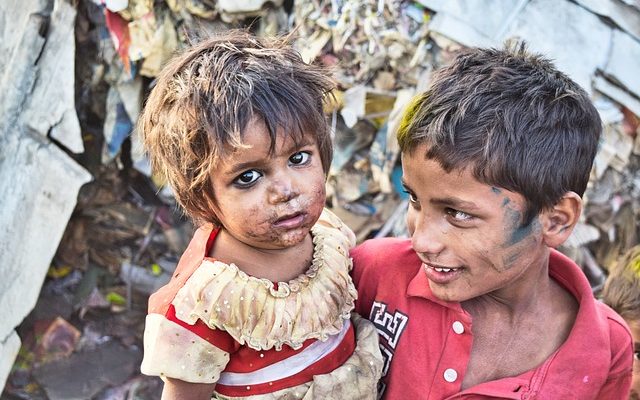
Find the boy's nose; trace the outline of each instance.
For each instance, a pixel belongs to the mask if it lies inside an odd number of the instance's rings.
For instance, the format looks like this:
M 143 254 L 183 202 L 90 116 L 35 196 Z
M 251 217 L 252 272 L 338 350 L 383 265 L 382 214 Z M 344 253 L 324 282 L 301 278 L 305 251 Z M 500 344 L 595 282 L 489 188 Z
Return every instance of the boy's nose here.
M 423 218 L 417 218 L 417 221 L 412 221 L 413 229 L 411 236 L 412 246 L 415 251 L 426 256 L 439 254 L 443 251 L 445 247 L 443 235 L 436 224 L 430 223 Z

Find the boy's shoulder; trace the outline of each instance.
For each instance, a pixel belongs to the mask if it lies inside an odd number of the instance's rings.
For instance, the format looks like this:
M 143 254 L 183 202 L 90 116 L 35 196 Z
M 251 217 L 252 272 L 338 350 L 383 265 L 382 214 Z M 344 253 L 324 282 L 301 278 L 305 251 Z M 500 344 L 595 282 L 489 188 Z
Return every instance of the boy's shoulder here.
M 628 353 L 630 361 L 632 350 L 632 338 L 631 333 L 626 323 L 618 314 L 605 304 L 595 298 L 589 283 L 581 268 L 573 261 L 556 250 L 552 250 L 550 256 L 550 273 L 552 277 L 573 294 L 579 304 L 579 309 L 572 336 L 582 343 L 591 342 L 595 343 L 602 340 L 609 343 L 610 359 L 616 365 L 616 358 L 623 366 L 625 363 L 623 359 Z M 592 356 L 596 350 L 592 349 Z M 582 349 L 582 344 L 578 345 Z
M 609 333 L 610 341 L 612 345 L 612 349 L 616 347 L 627 346 L 633 343 L 633 338 L 630 329 L 624 319 L 617 313 L 607 305 L 601 301 L 594 299 L 600 318 L 605 321 L 609 329 Z
M 353 260 L 354 268 L 354 276 L 359 277 L 365 274 L 375 276 L 384 274 L 385 278 L 394 275 L 403 275 L 407 274 L 411 276 L 415 275 L 416 271 L 420 266 L 421 262 L 412 248 L 410 239 L 404 238 L 378 238 L 367 240 L 353 249 L 350 254 Z

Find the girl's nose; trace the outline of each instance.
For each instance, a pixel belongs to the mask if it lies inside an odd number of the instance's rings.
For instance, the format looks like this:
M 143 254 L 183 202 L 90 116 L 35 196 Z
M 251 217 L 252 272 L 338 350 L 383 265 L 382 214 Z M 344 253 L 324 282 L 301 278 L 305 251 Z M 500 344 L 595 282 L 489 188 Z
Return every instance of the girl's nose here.
M 275 180 L 270 186 L 269 191 L 269 200 L 271 204 L 276 204 L 280 203 L 287 202 L 298 196 L 299 192 L 291 180 L 292 179 L 280 178 Z

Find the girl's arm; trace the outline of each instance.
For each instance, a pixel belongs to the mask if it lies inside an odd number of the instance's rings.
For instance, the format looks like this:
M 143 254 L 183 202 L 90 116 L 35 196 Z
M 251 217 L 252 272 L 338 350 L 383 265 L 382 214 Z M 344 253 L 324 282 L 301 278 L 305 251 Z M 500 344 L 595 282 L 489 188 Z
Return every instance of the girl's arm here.
M 210 400 L 214 391 L 215 384 L 209 384 L 191 383 L 180 380 L 170 378 L 166 378 L 162 394 L 161 400 L 181 400 L 185 399 L 194 400 Z

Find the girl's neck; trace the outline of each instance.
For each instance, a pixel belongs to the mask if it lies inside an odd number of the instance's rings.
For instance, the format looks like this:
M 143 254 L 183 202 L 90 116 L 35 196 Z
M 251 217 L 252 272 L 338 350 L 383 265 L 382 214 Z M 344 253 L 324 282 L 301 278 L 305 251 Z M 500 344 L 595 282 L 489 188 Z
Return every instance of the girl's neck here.
M 313 257 L 314 247 L 311 234 L 298 244 L 294 246 L 282 249 L 262 249 L 250 246 L 236 239 L 222 228 L 218 234 L 208 256 L 225 263 L 229 264 L 233 263 L 241 270 L 251 276 L 268 279 L 273 282 L 286 282 L 297 277 L 303 273 L 310 267 Z

